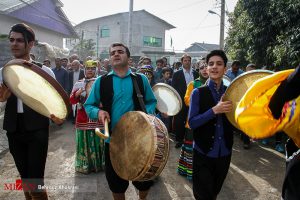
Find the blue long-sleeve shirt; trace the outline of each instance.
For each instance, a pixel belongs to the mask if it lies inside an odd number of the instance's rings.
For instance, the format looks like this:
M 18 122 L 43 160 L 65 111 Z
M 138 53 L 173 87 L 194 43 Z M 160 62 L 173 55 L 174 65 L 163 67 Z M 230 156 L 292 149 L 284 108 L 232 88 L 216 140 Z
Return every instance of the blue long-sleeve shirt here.
M 230 78 L 232 82 L 232 80 L 233 80 L 238 76 L 244 73 L 244 71 L 240 69 L 238 69 L 238 71 L 236 73 L 232 72 L 232 69 L 228 69 L 226 73 L 226 76 Z
M 120 119 L 126 112 L 134 110 L 134 104 L 132 96 L 133 96 L 133 86 L 130 74 L 132 70 L 128 70 L 128 71 L 125 77 L 120 77 L 112 70 L 107 76 L 113 76 L 113 88 L 114 94 L 112 104 L 111 117 L 110 115 L 111 121 L 111 128 L 112 130 Z M 92 87 L 89 95 L 84 105 L 87 115 L 92 119 L 98 119 L 98 113 L 100 109 L 99 107 L 100 101 L 100 89 L 101 75 L 95 81 Z M 147 78 L 145 75 L 141 74 L 142 79 L 144 88 L 144 101 L 147 113 L 150 114 L 154 114 L 157 101 L 154 95 Z M 106 142 L 110 142 L 107 139 Z
M 203 113 L 199 113 L 199 103 L 201 100 L 201 95 L 203 94 L 200 94 L 198 89 L 197 88 L 193 90 L 190 101 L 190 104 L 188 117 L 190 128 L 194 130 L 195 129 L 202 126 L 202 125 L 206 123 L 210 120 L 216 117 L 217 117 L 217 121 L 215 133 L 215 137 L 213 147 L 214 148 L 205 155 L 209 157 L 216 158 L 226 156 L 230 154 L 231 150 L 228 149 L 225 144 L 224 131 L 223 126 L 223 122 L 222 118 L 220 114 L 215 115 L 212 109 L 212 108 Z M 221 98 L 225 91 L 225 87 L 224 86 L 222 81 L 222 83 L 219 90 L 217 90 L 216 84 L 214 81 L 210 80 L 208 84 L 208 86 L 212 94 L 216 104 L 220 101 Z M 200 153 L 204 154 L 204 153 L 198 145 L 194 142 L 193 144 L 193 148 Z M 201 132 L 201 127 L 200 130 Z

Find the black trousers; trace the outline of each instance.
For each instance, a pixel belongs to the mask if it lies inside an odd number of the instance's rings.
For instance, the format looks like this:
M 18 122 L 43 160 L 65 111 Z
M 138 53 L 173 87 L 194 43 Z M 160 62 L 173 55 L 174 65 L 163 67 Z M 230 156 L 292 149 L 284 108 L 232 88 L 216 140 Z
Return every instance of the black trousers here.
M 106 177 L 110 190 L 114 193 L 125 193 L 129 185 L 129 181 L 123 179 L 117 175 L 112 166 L 110 157 L 109 148 L 109 144 L 107 143 L 105 143 L 105 173 Z M 146 191 L 150 189 L 153 184 L 153 181 L 151 180 L 147 181 L 132 181 L 132 184 L 140 191 Z
M 227 156 L 218 158 L 211 158 L 201 154 L 195 150 L 193 150 L 193 192 L 195 199 L 200 200 L 214 200 L 219 193 L 222 187 L 224 181 L 227 175 L 229 169 L 231 158 L 231 154 Z
M 181 110 L 178 114 L 173 117 L 173 132 L 175 135 L 177 143 L 178 142 L 183 142 L 185 134 L 185 126 L 187 118 L 188 113 L 188 109 L 184 104 Z
M 28 181 L 37 185 L 44 185 L 44 174 L 47 155 L 48 148 L 49 128 L 46 128 L 32 131 L 28 131 L 23 129 L 23 122 L 22 117 L 18 116 L 17 130 L 14 132 L 7 132 L 10 153 L 11 153 L 14 159 L 16 166 L 23 181 Z

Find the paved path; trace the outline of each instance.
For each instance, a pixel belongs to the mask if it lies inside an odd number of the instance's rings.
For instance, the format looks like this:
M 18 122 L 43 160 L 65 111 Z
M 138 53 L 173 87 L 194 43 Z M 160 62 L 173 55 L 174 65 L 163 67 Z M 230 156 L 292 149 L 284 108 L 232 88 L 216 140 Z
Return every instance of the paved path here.
M 269 148 L 264 147 L 254 142 L 250 150 L 244 150 L 240 140 L 236 135 L 231 166 L 218 200 L 276 200 L 280 199 L 280 192 L 285 169 L 285 163 L 284 156 Z M 47 185 L 70 187 L 75 186 L 75 192 L 68 188 L 54 190 L 54 188 L 48 190 L 49 198 L 55 200 L 67 200 L 72 199 L 79 200 L 83 199 L 92 200 L 108 200 L 112 199 L 106 181 L 105 176 L 103 172 L 86 175 L 79 174 L 74 171 L 74 162 L 75 140 L 73 127 L 71 123 L 67 122 L 61 128 L 54 125 L 50 126 L 51 131 L 45 177 L 45 181 Z M 177 161 L 180 150 L 174 148 L 174 143 L 171 139 L 170 155 L 168 162 L 164 170 L 149 193 L 149 199 L 160 199 L 164 200 L 179 199 L 186 200 L 193 199 L 191 182 L 176 173 Z M 14 183 L 18 176 L 13 160 L 9 152 L 0 153 L 0 199 L 5 199 L 9 200 L 18 199 L 23 199 L 23 193 L 20 191 L 4 191 L 4 183 Z M 126 194 L 127 199 L 137 199 L 136 191 L 131 184 Z

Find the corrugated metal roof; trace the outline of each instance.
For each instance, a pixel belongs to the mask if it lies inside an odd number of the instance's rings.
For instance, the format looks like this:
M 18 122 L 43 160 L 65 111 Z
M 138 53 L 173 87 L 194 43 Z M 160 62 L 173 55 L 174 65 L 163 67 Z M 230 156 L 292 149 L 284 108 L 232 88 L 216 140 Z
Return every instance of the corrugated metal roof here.
M 73 37 L 77 38 L 78 37 L 72 25 L 60 7 L 64 5 L 58 0 L 0 0 L 0 13 L 8 16 L 13 17 L 27 23 L 36 25 L 65 35 L 65 37 Z
M 1 0 L 0 5 L 0 12 L 8 13 L 21 8 L 27 5 L 28 4 L 30 4 L 37 1 L 38 0 Z
M 141 10 L 133 11 L 133 15 L 137 15 L 139 13 L 144 13 L 151 16 L 155 19 L 159 21 L 165 25 L 168 29 L 168 30 L 171 29 L 176 28 L 176 27 L 170 24 L 164 20 L 158 17 L 143 9 L 144 10 Z M 118 16 L 127 15 L 130 13 L 128 12 L 121 12 L 123 13 L 118 13 L 114 14 L 101 17 L 90 19 L 82 22 L 76 25 L 75 27 L 81 26 L 83 24 L 88 22 L 97 20 L 102 19 L 109 18 L 114 16 Z
M 184 50 L 186 52 L 194 52 L 207 51 L 207 52 L 211 51 L 215 49 L 219 49 L 219 45 L 215 44 L 201 43 L 192 43 L 190 47 Z

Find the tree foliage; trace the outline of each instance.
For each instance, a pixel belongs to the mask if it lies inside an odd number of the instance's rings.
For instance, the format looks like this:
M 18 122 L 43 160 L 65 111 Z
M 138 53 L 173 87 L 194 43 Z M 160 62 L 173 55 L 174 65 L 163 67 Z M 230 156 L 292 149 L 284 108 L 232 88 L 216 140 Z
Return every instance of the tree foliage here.
M 76 45 L 74 47 L 72 51 L 72 53 L 76 53 L 78 54 L 81 59 L 82 57 L 82 59 L 87 57 L 88 56 L 94 56 L 95 54 L 95 49 L 96 43 L 91 39 L 87 40 L 83 39 L 84 40 L 80 40 L 80 42 Z
M 289 67 L 298 65 L 300 62 L 300 31 L 299 27 L 300 21 L 300 0 L 239 0 L 233 13 L 230 13 L 229 19 L 230 27 L 228 32 L 228 36 L 226 40 L 226 47 L 225 49 L 231 59 L 238 59 L 245 65 L 250 62 L 255 63 L 259 66 L 270 66 L 272 65 Z

